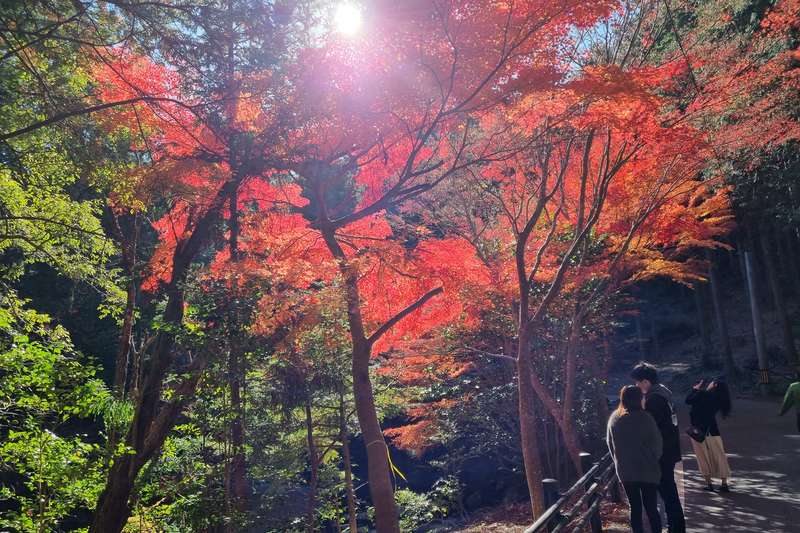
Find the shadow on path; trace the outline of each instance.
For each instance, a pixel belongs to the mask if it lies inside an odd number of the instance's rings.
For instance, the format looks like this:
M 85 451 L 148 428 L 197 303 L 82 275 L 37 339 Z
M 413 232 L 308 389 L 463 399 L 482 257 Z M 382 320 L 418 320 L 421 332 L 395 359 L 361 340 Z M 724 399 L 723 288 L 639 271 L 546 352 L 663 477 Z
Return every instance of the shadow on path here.
M 731 418 L 720 421 L 720 428 L 732 471 L 731 494 L 710 493 L 703 490 L 704 482 L 697 468 L 697 464 L 688 436 L 683 435 L 684 503 L 689 532 L 751 533 L 800 533 L 800 434 L 794 433 L 794 417 L 777 417 L 779 405 L 777 401 L 740 399 L 735 401 Z M 680 411 L 682 430 L 688 426 L 688 414 L 685 408 Z M 719 486 L 719 480 L 715 480 L 715 486 Z

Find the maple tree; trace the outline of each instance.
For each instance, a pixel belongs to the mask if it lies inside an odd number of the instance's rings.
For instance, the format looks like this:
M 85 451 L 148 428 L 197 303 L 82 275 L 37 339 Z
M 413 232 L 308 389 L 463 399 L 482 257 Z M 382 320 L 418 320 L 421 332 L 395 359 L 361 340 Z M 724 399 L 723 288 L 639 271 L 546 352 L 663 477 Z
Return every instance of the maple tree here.
M 558 423 L 576 469 L 580 471 L 580 444 L 572 413 L 577 376 L 576 347 L 586 320 L 601 298 L 625 285 L 653 276 L 666 276 L 683 281 L 698 278 L 698 262 L 677 260 L 692 247 L 720 246 L 715 239 L 728 231 L 725 191 L 713 192 L 698 179 L 708 153 L 699 133 L 687 127 L 662 125 L 662 104 L 649 90 L 657 73 L 649 70 L 627 74 L 611 67 L 591 70 L 572 83 L 573 101 L 585 104 L 578 114 L 562 90 L 560 100 L 541 94 L 522 101 L 510 119 L 515 122 L 511 135 L 533 137 L 532 146 L 505 160 L 496 162 L 452 183 L 445 195 L 441 225 L 470 244 L 485 271 L 480 273 L 490 284 L 475 279 L 474 286 L 483 286 L 504 299 L 506 312 L 514 312 L 519 408 L 524 462 L 535 516 L 543 511 L 540 457 L 534 396 L 538 397 Z M 549 314 L 559 311 L 570 325 L 566 333 L 561 405 L 536 374 L 533 349 Z M 477 298 L 492 301 L 490 294 Z
M 300 233 L 291 247 L 303 250 L 303 260 L 316 262 L 315 277 L 339 277 L 346 303 L 353 351 L 353 384 L 359 424 L 367 445 L 370 486 L 379 529 L 394 532 L 398 527 L 385 444 L 376 415 L 369 375 L 370 356 L 392 338 L 423 330 L 458 313 L 459 307 L 432 300 L 446 288 L 448 278 L 436 279 L 448 270 L 435 264 L 446 257 L 447 240 L 428 239 L 414 247 L 404 245 L 397 234 L 403 203 L 472 165 L 505 157 L 519 148 L 515 143 L 497 143 L 498 135 L 477 135 L 471 117 L 487 112 L 526 87 L 552 83 L 559 66 L 553 63 L 555 47 L 573 25 L 586 25 L 608 11 L 609 3 L 544 3 L 498 4 L 487 10 L 456 2 L 415 3 L 399 8 L 386 2 L 369 6 L 369 30 L 359 43 L 333 38 L 325 47 L 307 50 L 301 57 L 296 105 L 305 123 L 291 132 L 291 145 L 300 147 L 289 159 L 289 183 L 282 186 L 292 211 L 277 224 Z M 419 311 L 413 322 L 402 320 Z

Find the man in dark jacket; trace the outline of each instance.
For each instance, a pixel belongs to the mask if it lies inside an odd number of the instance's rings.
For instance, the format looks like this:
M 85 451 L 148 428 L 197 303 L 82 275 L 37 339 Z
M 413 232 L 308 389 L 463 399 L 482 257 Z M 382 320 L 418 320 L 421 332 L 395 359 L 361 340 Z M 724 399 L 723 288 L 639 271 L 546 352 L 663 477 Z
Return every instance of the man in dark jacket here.
M 663 452 L 660 460 L 661 472 L 661 479 L 659 485 L 659 493 L 664 503 L 670 533 L 685 533 L 686 529 L 684 515 L 677 488 L 674 475 L 675 465 L 681 460 L 680 435 L 676 417 L 672 405 L 671 392 L 664 385 L 660 384 L 657 370 L 654 366 L 647 363 L 639 363 L 634 368 L 631 375 L 637 386 L 641 389 L 645 396 L 645 410 L 651 414 L 655 420 L 663 439 Z

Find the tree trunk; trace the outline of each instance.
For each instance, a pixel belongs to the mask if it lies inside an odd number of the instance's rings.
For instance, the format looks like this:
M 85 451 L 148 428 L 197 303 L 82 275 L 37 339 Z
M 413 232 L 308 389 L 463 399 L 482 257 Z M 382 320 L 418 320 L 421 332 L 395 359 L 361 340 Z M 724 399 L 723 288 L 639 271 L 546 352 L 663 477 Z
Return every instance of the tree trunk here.
M 105 488 L 100 497 L 90 530 L 99 533 L 119 533 L 125 525 L 130 515 L 130 506 L 129 502 L 137 475 L 145 464 L 155 456 L 187 403 L 193 397 L 203 366 L 199 364 L 189 370 L 190 376 L 174 389 L 173 399 L 163 405 L 157 413 L 148 416 L 149 411 L 141 406 L 136 409 L 134 421 L 128 434 L 127 444 L 134 449 L 134 454 L 125 453 L 115 457 L 113 465 L 108 475 Z M 144 425 L 146 418 L 147 433 L 140 433 L 139 424 Z M 148 383 L 153 380 L 147 379 L 143 388 L 143 393 L 150 389 Z M 198 356 L 196 363 L 202 363 L 203 359 Z
M 133 328 L 135 316 L 137 283 L 136 274 L 137 247 L 139 238 L 140 224 L 139 215 L 135 214 L 132 221 L 132 235 L 128 238 L 123 230 L 118 217 L 114 214 L 114 221 L 122 249 L 122 261 L 124 270 L 128 278 L 126 293 L 126 303 L 117 351 L 113 387 L 116 399 L 124 399 L 127 393 L 128 371 L 130 364 L 130 358 Z M 109 440 L 116 440 L 114 437 Z
M 137 282 L 136 275 L 136 253 L 139 235 L 139 218 L 138 214 L 133 217 L 133 235 L 127 239 L 116 215 L 114 215 L 114 221 L 122 247 L 122 261 L 124 270 L 128 277 L 126 292 L 126 303 L 121 331 L 116 354 L 113 390 L 116 399 L 123 400 L 128 396 L 129 388 L 135 385 L 138 377 L 139 361 L 135 361 L 132 369 L 133 379 L 129 379 L 130 358 L 133 339 L 133 329 L 136 307 Z M 117 448 L 118 441 L 122 436 L 118 429 L 110 429 L 107 442 L 108 460 L 111 460 Z
M 601 419 L 604 423 L 600 426 L 605 430 L 605 422 L 609 419 L 610 415 L 606 386 L 608 383 L 608 378 L 612 360 L 612 356 L 610 342 L 606 336 L 603 340 L 603 351 L 604 357 L 602 363 L 595 365 L 595 369 L 599 368 L 599 372 L 595 372 L 597 383 L 597 392 L 598 411 L 601 415 Z M 605 438 L 605 432 L 603 431 L 600 436 L 601 440 Z
M 575 401 L 575 392 L 577 381 L 577 353 L 582 323 L 579 309 L 574 315 L 567 343 L 567 348 L 565 354 L 565 386 L 561 417 L 561 427 L 566 447 L 577 473 L 582 476 L 583 466 L 580 458 L 581 448 L 580 437 L 575 423 L 573 409 Z
M 699 283 L 695 283 L 693 292 L 697 316 L 698 330 L 701 340 L 701 364 L 704 369 L 712 368 L 713 363 L 712 359 L 713 349 L 709 326 L 707 318 L 708 314 L 705 300 L 703 296 L 703 285 Z
M 99 501 L 91 531 L 95 533 L 117 533 L 121 531 L 130 513 L 129 500 L 135 479 L 139 471 L 149 457 L 145 457 L 145 440 L 151 425 L 156 417 L 156 409 L 161 397 L 161 385 L 170 363 L 174 341 L 174 336 L 165 332 L 160 333 L 156 341 L 152 360 L 146 372 L 134 417 L 127 439 L 127 444 L 133 448 L 135 454 L 124 454 L 115 458 L 113 466 L 108 476 L 106 487 Z M 180 325 L 183 314 L 183 291 L 175 287 L 171 293 L 164 315 L 164 323 Z
M 800 360 L 794 342 L 794 337 L 791 323 L 788 316 L 785 300 L 775 264 L 774 254 L 768 233 L 762 229 L 759 236 L 767 279 L 770 286 L 774 305 L 782 335 L 783 349 L 789 363 L 795 365 L 800 371 Z
M 239 294 L 237 265 L 239 258 L 238 246 L 239 232 L 238 209 L 238 194 L 233 190 L 229 200 L 230 232 L 229 247 L 232 271 L 231 294 L 228 317 L 228 379 L 232 416 L 229 432 L 231 447 L 231 453 L 225 497 L 230 520 L 226 523 L 226 530 L 232 533 L 238 526 L 240 514 L 246 512 L 248 501 L 248 488 L 246 476 L 246 461 L 244 449 L 244 410 L 241 396 L 242 362 L 242 351 L 239 341 L 238 308 Z
M 369 376 L 370 348 L 364 344 L 354 345 L 353 379 L 355 404 L 357 415 L 366 447 L 368 463 L 368 474 L 370 490 L 375 510 L 377 528 L 380 533 L 396 533 L 400 531 L 397 512 L 395 504 L 388 457 L 388 449 L 381 430 L 375 405 L 373 392 Z
M 369 373 L 369 365 L 371 353 L 371 345 L 366 335 L 360 308 L 361 303 L 358 285 L 358 272 L 348 261 L 335 237 L 333 228 L 326 228 L 321 232 L 329 250 L 337 261 L 344 280 L 344 288 L 353 353 L 352 366 L 353 388 L 355 407 L 366 448 L 369 487 L 375 512 L 376 525 L 379 533 L 399 533 L 399 519 L 395 502 L 388 456 L 388 449 L 380 426 Z
M 560 434 L 576 472 L 582 472 L 582 467 L 580 457 L 581 447 L 579 435 L 572 416 L 564 414 L 564 405 L 559 406 L 548 388 L 543 385 L 540 378 L 535 372 L 531 371 L 531 384 L 539 400 L 544 406 L 557 430 L 554 438 L 558 444 L 558 434 Z M 549 448 L 544 452 L 549 461 Z M 547 432 L 547 421 L 543 425 L 545 433 Z M 557 452 L 560 452 L 560 446 L 557 446 Z M 560 457 L 556 465 L 560 464 Z M 547 436 L 544 441 L 548 442 Z
M 733 356 L 728 329 L 728 325 L 721 300 L 721 291 L 715 265 L 710 251 L 706 250 L 706 258 L 709 264 L 709 276 L 713 307 L 722 351 L 725 370 L 729 380 L 736 380 L 738 372 Z
M 541 458 L 537 430 L 537 418 L 535 412 L 535 392 L 533 387 L 531 371 L 532 364 L 530 346 L 530 326 L 527 322 L 526 313 L 520 312 L 522 318 L 519 331 L 517 358 L 518 401 L 521 441 L 526 478 L 530 496 L 530 501 L 534 518 L 538 517 L 546 510 L 542 486 Z
M 350 533 L 357 533 L 357 513 L 352 472 L 352 462 L 350 454 L 349 441 L 349 437 L 344 417 L 342 416 L 343 421 L 341 431 L 342 453 L 344 468 L 346 497 Z
M 123 322 L 119 340 L 115 364 L 115 368 L 114 383 L 113 387 L 115 396 L 119 399 L 125 398 L 127 389 L 126 386 L 128 379 L 129 358 L 132 339 L 132 335 L 135 312 L 136 290 L 136 281 L 132 274 L 128 274 L 130 275 L 126 292 L 126 304 L 123 318 Z
M 309 483 L 309 491 L 307 507 L 306 529 L 309 533 L 313 533 L 315 529 L 316 498 L 318 479 L 318 459 L 313 432 L 313 423 L 310 398 L 307 398 L 305 404 L 306 428 L 309 459 L 311 470 L 311 475 Z
M 114 459 L 114 464 L 107 477 L 105 488 L 98 501 L 90 531 L 94 533 L 120 533 L 130 514 L 129 500 L 137 475 L 143 466 L 163 444 L 168 433 L 174 425 L 186 401 L 192 395 L 197 382 L 198 376 L 188 378 L 180 395 L 160 408 L 163 384 L 174 358 L 175 332 L 180 329 L 183 317 L 184 295 L 182 287 L 192 262 L 218 219 L 225 201 L 238 186 L 239 180 L 231 179 L 222 187 L 207 209 L 206 213 L 198 220 L 191 235 L 179 243 L 173 257 L 172 275 L 166 290 L 167 302 L 163 316 L 163 322 L 167 327 L 160 330 L 154 342 L 151 357 L 142 378 L 141 388 L 136 398 L 134 417 L 125 442 L 135 452 L 122 454 Z
M 741 278 L 745 285 L 745 290 L 747 290 L 747 273 L 744 254 L 746 248 L 745 243 L 743 238 L 739 235 L 736 240 L 736 245 L 738 261 Z M 710 252 L 706 252 L 707 257 L 710 257 Z
M 246 476 L 246 463 L 244 451 L 244 441 L 243 412 L 241 394 L 241 377 L 240 354 L 235 341 L 230 347 L 228 355 L 228 377 L 231 406 L 231 410 L 233 414 L 229 429 L 231 448 L 231 457 L 228 472 L 228 481 L 226 488 L 226 496 L 230 520 L 228 524 L 229 531 L 235 531 L 238 521 L 235 516 L 247 511 L 247 496 L 248 488 Z
M 769 383 L 769 367 L 768 356 L 766 351 L 765 338 L 756 282 L 752 258 L 750 252 L 744 251 L 745 258 L 747 277 L 750 299 L 751 313 L 756 351 L 759 370 L 759 384 L 763 394 Z
M 129 499 L 134 481 L 131 477 L 131 472 L 139 472 L 134 466 L 135 461 L 132 455 L 125 454 L 115 459 L 111 469 L 108 474 L 108 480 L 103 493 L 100 498 L 90 531 L 97 533 L 111 532 L 118 533 L 122 530 L 130 514 Z

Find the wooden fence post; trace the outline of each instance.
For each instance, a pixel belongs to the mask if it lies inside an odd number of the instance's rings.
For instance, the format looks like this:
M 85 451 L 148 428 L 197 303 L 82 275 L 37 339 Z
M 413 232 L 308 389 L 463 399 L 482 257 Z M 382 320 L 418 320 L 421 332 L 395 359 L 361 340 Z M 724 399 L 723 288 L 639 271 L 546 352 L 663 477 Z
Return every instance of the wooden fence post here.
M 560 497 L 557 479 L 548 478 L 542 480 L 545 505 L 547 509 L 554 505 Z M 547 531 L 552 531 L 558 524 L 558 520 L 551 520 L 547 527 Z
M 599 511 L 599 505 L 598 508 L 590 517 L 589 523 L 592 533 L 602 533 L 602 522 Z M 591 454 L 587 452 L 580 452 L 580 459 L 583 471 L 588 472 L 593 466 Z M 584 490 L 588 491 L 595 482 L 599 482 L 599 476 L 595 475 L 590 477 L 585 481 Z M 587 504 L 587 509 L 591 508 L 594 503 L 601 497 L 598 493 L 588 499 Z

